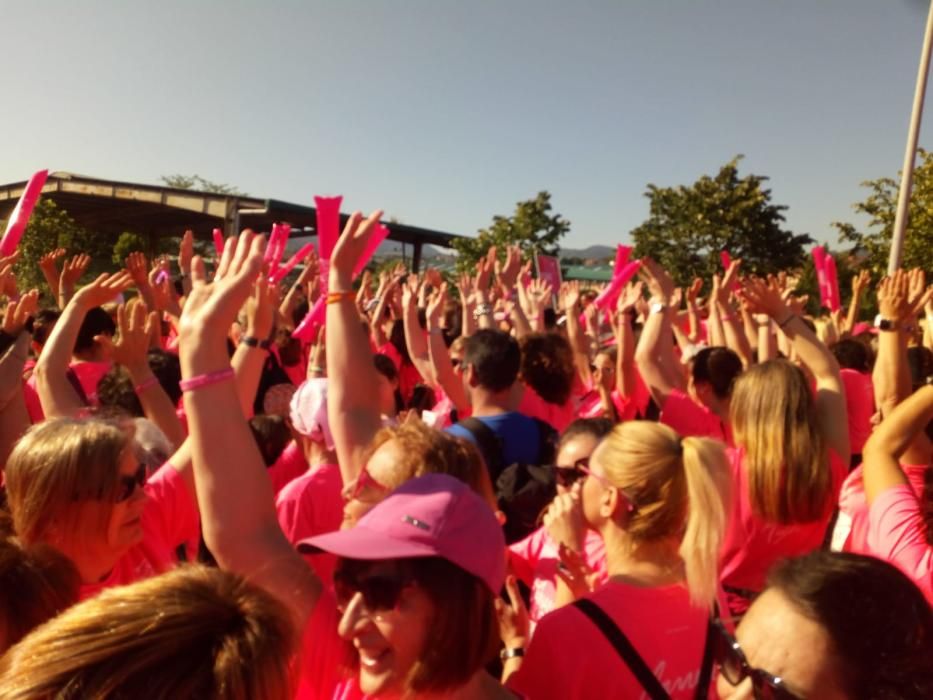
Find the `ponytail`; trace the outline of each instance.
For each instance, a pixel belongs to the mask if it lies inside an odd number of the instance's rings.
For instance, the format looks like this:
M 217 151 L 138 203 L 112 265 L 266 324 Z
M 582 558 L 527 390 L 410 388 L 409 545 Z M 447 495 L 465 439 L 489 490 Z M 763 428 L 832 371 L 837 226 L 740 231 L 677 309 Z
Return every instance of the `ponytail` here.
M 687 500 L 686 525 L 679 552 L 685 564 L 686 580 L 691 599 L 695 605 L 711 609 L 716 596 L 718 585 L 718 565 L 720 549 L 726 524 L 730 476 L 724 449 L 721 443 L 710 439 L 690 437 L 681 440 L 683 468 L 686 482 Z

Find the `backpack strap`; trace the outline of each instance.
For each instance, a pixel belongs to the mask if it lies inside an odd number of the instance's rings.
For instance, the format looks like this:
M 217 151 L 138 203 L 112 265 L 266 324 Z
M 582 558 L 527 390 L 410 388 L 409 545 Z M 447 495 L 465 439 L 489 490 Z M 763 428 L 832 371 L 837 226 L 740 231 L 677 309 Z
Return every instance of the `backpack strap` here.
M 542 465 L 547 464 L 552 464 L 556 458 L 558 435 L 557 431 L 548 423 L 538 418 L 534 418 L 539 434 L 539 444 L 536 464 Z
M 581 598 L 572 604 L 589 618 L 600 630 L 615 649 L 622 660 L 636 678 L 651 700 L 670 700 L 670 696 L 658 680 L 621 630 L 609 616 L 597 605 L 589 599 Z
M 473 436 L 478 447 L 484 458 L 488 470 L 493 477 L 493 482 L 504 466 L 501 442 L 491 428 L 475 417 L 469 417 L 459 422 L 458 425 L 470 432 Z
M 708 620 L 704 652 L 700 672 L 695 695 L 696 700 L 705 700 L 708 696 L 712 674 L 715 648 L 714 639 L 716 632 L 714 624 L 714 618 L 712 617 Z
M 80 400 L 85 407 L 90 406 L 91 403 L 82 386 L 76 374 L 72 368 L 68 368 L 66 372 L 66 378 L 75 390 Z

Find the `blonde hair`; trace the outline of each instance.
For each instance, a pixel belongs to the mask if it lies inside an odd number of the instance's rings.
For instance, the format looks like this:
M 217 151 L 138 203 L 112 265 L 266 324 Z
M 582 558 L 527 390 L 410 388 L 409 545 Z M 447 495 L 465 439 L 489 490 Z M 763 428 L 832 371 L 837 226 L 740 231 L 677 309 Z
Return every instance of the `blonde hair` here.
M 814 320 L 815 332 L 819 340 L 828 347 L 839 340 L 835 322 L 831 317 L 819 317 Z
M 5 469 L 7 500 L 16 534 L 27 544 L 45 540 L 54 522 L 65 530 L 77 528 L 75 502 L 88 499 L 105 500 L 117 491 L 120 460 L 131 444 L 132 427 L 124 428 L 114 422 L 97 419 L 58 418 L 33 425 L 14 447 Z M 103 512 L 100 527 L 105 527 L 109 513 Z
M 719 551 L 727 521 L 730 475 L 723 445 L 711 439 L 690 437 L 682 439 L 669 427 L 649 421 L 630 421 L 616 426 L 601 442 L 596 455 L 608 481 L 621 490 L 634 508 L 624 529 L 635 545 L 674 537 L 680 539 L 679 554 L 685 565 L 686 582 L 692 601 L 698 606 L 712 608 L 717 593 Z
M 187 566 L 131 585 L 110 589 L 73 607 L 33 631 L 0 660 L 0 696 L 8 700 L 60 697 L 216 698 L 223 700 L 275 700 L 292 696 L 290 666 L 296 641 L 286 609 L 269 594 L 232 573 L 201 566 Z
M 827 463 L 827 448 L 816 417 L 816 406 L 809 383 L 802 371 L 791 363 L 783 360 L 772 360 L 748 369 L 737 381 L 730 406 L 731 419 L 735 443 L 745 451 L 745 467 L 748 475 L 749 497 L 755 513 L 769 521 L 783 524 L 809 522 L 823 518 L 832 506 L 831 478 Z

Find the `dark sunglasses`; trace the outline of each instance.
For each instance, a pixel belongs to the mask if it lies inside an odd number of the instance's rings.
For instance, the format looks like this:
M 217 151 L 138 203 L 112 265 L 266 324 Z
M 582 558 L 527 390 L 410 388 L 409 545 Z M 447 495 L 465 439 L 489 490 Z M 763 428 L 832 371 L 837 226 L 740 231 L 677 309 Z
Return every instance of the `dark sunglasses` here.
M 557 484 L 568 489 L 572 487 L 572 485 L 587 475 L 584 470 L 588 468 L 589 462 L 588 457 L 576 461 L 572 466 L 555 465 L 554 470 Z
M 120 503 L 125 501 L 132 497 L 136 491 L 136 489 L 144 486 L 147 480 L 147 474 L 146 465 L 140 463 L 136 471 L 133 475 L 121 475 L 118 482 L 119 489 L 114 502 Z
M 798 696 L 787 689 L 782 679 L 761 669 L 751 667 L 735 637 L 727 631 L 721 622 L 717 621 L 715 625 L 717 629 L 715 655 L 721 673 L 728 682 L 734 686 L 738 685 L 748 677 L 751 677 L 755 700 L 800 700 Z
M 461 359 L 455 358 L 451 358 L 451 364 L 454 369 L 458 368 L 462 363 L 463 362 Z
M 343 613 L 358 592 L 362 595 L 364 607 L 368 614 L 375 615 L 395 610 L 398 606 L 403 590 L 412 584 L 412 580 L 399 574 L 387 573 L 383 574 L 363 575 L 351 571 L 337 570 L 334 574 L 334 587 L 338 610 Z

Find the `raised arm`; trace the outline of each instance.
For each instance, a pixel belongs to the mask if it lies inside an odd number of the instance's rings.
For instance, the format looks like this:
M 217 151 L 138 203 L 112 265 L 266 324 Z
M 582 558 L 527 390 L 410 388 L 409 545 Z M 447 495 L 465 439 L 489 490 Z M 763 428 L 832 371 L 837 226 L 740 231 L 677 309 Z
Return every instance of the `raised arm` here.
M 58 260 L 64 257 L 66 253 L 65 248 L 58 248 L 45 254 L 40 258 L 39 267 L 50 291 L 53 299 L 58 300 L 61 274 L 58 268 Z
M 328 394 L 328 416 L 344 484 L 350 484 L 356 479 L 363 465 L 364 458 L 374 436 L 381 426 L 378 393 L 364 388 L 377 386 L 378 379 L 371 351 L 354 302 L 355 294 L 352 287 L 353 269 L 383 212 L 375 211 L 365 220 L 358 211 L 350 217 L 333 250 L 329 271 L 329 289 L 326 313 L 326 331 Z
M 632 322 L 637 313 L 636 308 L 637 303 L 642 297 L 643 283 L 639 282 L 632 284 L 628 284 L 621 294 L 617 303 L 617 322 L 614 329 L 617 343 L 617 355 L 616 388 L 620 395 L 628 399 L 634 399 L 637 384 L 635 362 L 635 350 L 634 331 L 632 327 Z
M 23 370 L 28 354 L 32 335 L 27 328 L 27 321 L 35 314 L 39 295 L 36 289 L 22 295 L 18 301 L 11 301 L 6 308 L 2 322 L 2 338 L 0 346 L 0 472 L 15 444 L 29 427 L 29 418 L 26 408 L 23 393 Z
M 125 266 L 132 278 L 134 285 L 145 304 L 148 309 L 156 309 L 156 304 L 155 299 L 148 275 L 149 269 L 147 258 L 142 252 L 134 252 L 129 254 L 125 260 Z
M 65 308 L 51 333 L 34 370 L 40 402 L 44 413 L 47 418 L 77 415 L 84 407 L 74 388 L 68 380 L 67 374 L 75 345 L 83 320 L 89 310 L 108 302 L 130 287 L 132 280 L 127 272 L 123 271 L 112 275 L 104 274 L 75 293 Z
M 580 281 L 570 281 L 562 284 L 559 296 L 559 303 L 565 315 L 565 322 L 568 338 L 573 352 L 574 362 L 577 372 L 584 386 L 588 387 L 592 386 L 592 378 L 588 348 L 579 323 L 580 307 Z
M 745 280 L 741 294 L 749 312 L 767 314 L 787 337 L 800 359 L 814 377 L 817 391 L 816 396 L 817 419 L 827 444 L 833 449 L 844 463 L 848 463 L 850 456 L 847 413 L 844 390 L 838 364 L 831 352 L 821 343 L 799 315 L 793 313 L 782 295 L 780 286 L 774 277 L 765 280 L 754 278 Z
M 203 261 L 195 257 L 192 267 L 192 291 L 185 306 L 180 325 L 180 356 L 183 379 L 188 383 L 184 397 L 190 432 L 189 445 L 197 482 L 197 495 L 205 541 L 222 568 L 245 576 L 281 600 L 289 609 L 297 633 L 301 630 L 320 596 L 321 583 L 281 533 L 275 511 L 272 489 L 257 446 L 240 407 L 227 353 L 227 331 L 247 297 L 262 265 L 263 239 L 246 232 L 238 239 L 228 239 L 213 282 L 208 284 Z
M 58 295 L 57 299 L 59 307 L 63 311 L 71 299 L 74 294 L 76 285 L 87 269 L 90 263 L 90 256 L 83 254 L 79 254 L 66 261 L 63 265 L 58 288 Z
M 428 343 L 429 357 L 432 367 L 432 371 L 437 378 L 438 384 L 447 395 L 459 413 L 463 415 L 470 407 L 470 403 L 462 382 L 455 372 L 446 343 L 444 342 L 443 331 L 440 324 L 443 311 L 447 298 L 447 284 L 443 283 L 429 300 L 426 313 L 428 332 Z
M 863 294 L 870 282 L 870 273 L 866 270 L 862 270 L 852 278 L 852 295 L 844 325 L 840 330 L 847 334 L 851 333 L 858 319 L 858 314 Z
M 437 380 L 434 374 L 428 355 L 428 341 L 425 334 L 418 321 L 418 302 L 419 294 L 425 283 L 418 280 L 417 276 L 412 274 L 402 287 L 403 326 L 405 341 L 412 363 L 418 371 L 425 383 L 432 387 L 437 385 Z
M 246 334 L 240 341 L 234 353 L 231 363 L 236 374 L 236 382 L 241 408 L 246 418 L 252 417 L 255 399 L 269 350 L 261 347 L 260 344 L 271 339 L 274 322 L 274 314 L 278 301 L 278 286 L 262 275 L 254 283 L 250 294 L 244 307 L 246 314 Z
M 645 259 L 639 273 L 645 282 L 652 296 L 649 314 L 645 322 L 635 353 L 635 361 L 639 371 L 653 399 L 662 409 L 669 395 L 675 390 L 683 390 L 683 379 L 673 352 L 670 304 L 674 289 L 673 281 L 661 267 L 649 259 Z

